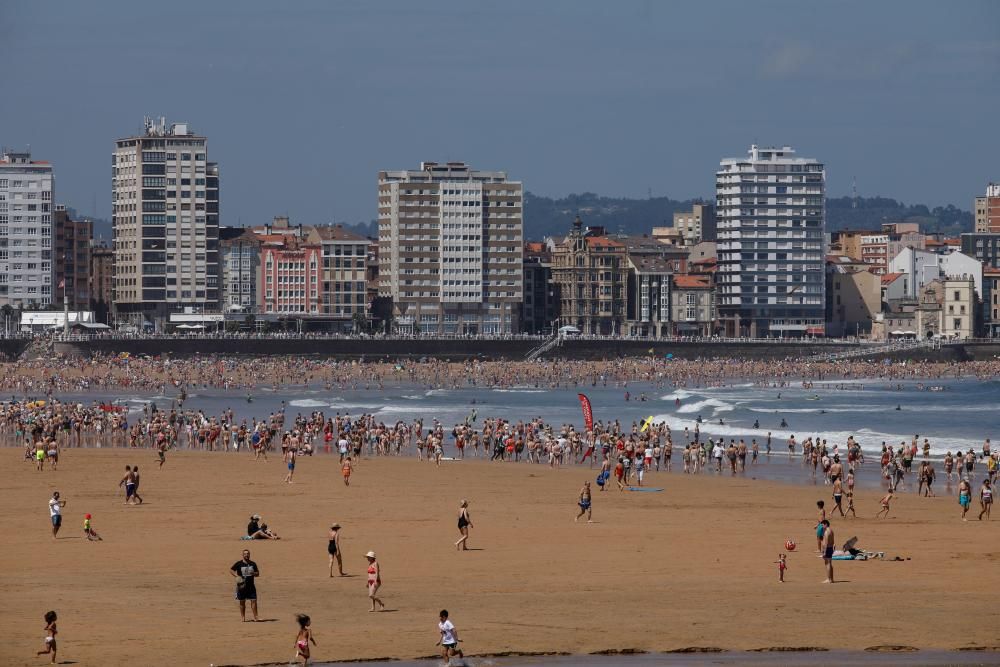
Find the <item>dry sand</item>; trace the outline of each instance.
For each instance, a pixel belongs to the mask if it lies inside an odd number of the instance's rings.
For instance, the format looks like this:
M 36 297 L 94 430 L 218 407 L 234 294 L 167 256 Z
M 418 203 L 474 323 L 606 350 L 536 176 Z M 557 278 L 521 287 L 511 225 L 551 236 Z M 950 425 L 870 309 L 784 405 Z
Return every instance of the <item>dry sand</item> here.
M 437 611 L 447 606 L 469 652 L 538 651 L 590 652 L 605 649 L 669 650 L 692 646 L 750 649 L 774 646 L 813 646 L 856 649 L 891 644 L 940 649 L 997 644 L 997 542 L 1000 521 L 961 523 L 955 496 L 926 499 L 907 493 L 895 500 L 889 521 L 873 520 L 880 494 L 863 490 L 855 503 L 865 518 L 833 521 L 838 543 L 856 534 L 865 548 L 913 557 L 911 561 L 837 563 L 838 585 L 822 585 L 822 561 L 814 554 L 814 502 L 830 490 L 723 477 L 650 474 L 646 483 L 667 487 L 664 493 L 594 492 L 594 525 L 574 524 L 576 496 L 589 470 L 475 462 L 446 462 L 439 468 L 410 459 L 365 460 L 358 466 L 350 488 L 343 487 L 335 457 L 300 458 L 295 485 L 283 484 L 284 466 L 277 456 L 264 464 L 245 454 L 170 452 L 165 468 L 157 470 L 150 450 L 63 451 L 59 471 L 37 473 L 14 448 L 0 451 L 0 497 L 4 510 L 0 578 L 0 665 L 46 664 L 33 654 L 42 647 L 45 610 L 59 611 L 60 660 L 82 665 L 207 665 L 287 662 L 294 653 L 296 611 L 312 615 L 317 660 L 422 656 L 435 653 Z M 258 582 L 262 623 L 240 623 L 229 569 L 248 543 L 262 574 Z M 363 553 L 377 550 L 383 570 L 383 594 L 391 613 L 367 613 Z M 347 578 L 328 578 L 325 534 L 332 520 L 340 521 Z M 141 467 L 143 507 L 124 507 L 115 487 L 127 463 Z M 463 496 L 471 500 L 473 552 L 455 552 L 457 505 Z M 283 540 L 240 542 L 248 517 L 257 511 Z M 52 541 L 46 501 L 57 488 L 68 502 L 60 539 Z M 784 584 L 776 582 L 776 556 L 789 536 L 798 542 Z M 91 543 L 82 538 L 82 518 L 88 511 L 105 542 Z

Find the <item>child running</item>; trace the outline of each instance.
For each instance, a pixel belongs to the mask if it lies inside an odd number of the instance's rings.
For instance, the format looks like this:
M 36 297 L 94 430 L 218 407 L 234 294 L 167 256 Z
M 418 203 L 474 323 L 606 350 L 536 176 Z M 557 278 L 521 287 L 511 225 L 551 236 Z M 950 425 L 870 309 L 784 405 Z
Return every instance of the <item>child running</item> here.
M 353 468 L 351 456 L 347 456 L 343 463 L 342 468 L 342 473 L 345 486 L 349 486 L 350 482 L 349 481 Z
M 103 541 L 93 528 L 91 522 L 91 514 L 85 514 L 83 529 L 88 541 Z
M 877 514 L 876 514 L 875 518 L 881 518 L 884 512 L 884 517 L 888 519 L 888 514 L 890 510 L 890 503 L 893 497 L 893 491 L 890 487 L 885 496 L 881 500 L 881 508 Z
M 464 660 L 464 654 L 457 644 L 462 641 L 458 637 L 457 629 L 449 619 L 449 612 L 444 609 L 440 611 L 438 628 L 441 636 L 440 640 L 435 644 L 442 646 L 442 658 L 449 664 L 452 657 L 456 656 L 460 659 Z
M 304 614 L 297 614 L 296 619 L 299 625 L 299 629 L 296 640 L 296 660 L 300 659 L 303 666 L 308 665 L 310 656 L 310 642 L 315 646 L 316 642 L 310 628 L 311 620 L 309 616 Z
M 45 631 L 46 635 L 45 640 L 45 650 L 36 653 L 38 656 L 47 654 L 51 654 L 51 664 L 56 664 L 57 646 L 56 638 L 57 632 L 56 623 L 57 619 L 57 615 L 55 611 L 49 611 L 43 616 L 46 622 Z

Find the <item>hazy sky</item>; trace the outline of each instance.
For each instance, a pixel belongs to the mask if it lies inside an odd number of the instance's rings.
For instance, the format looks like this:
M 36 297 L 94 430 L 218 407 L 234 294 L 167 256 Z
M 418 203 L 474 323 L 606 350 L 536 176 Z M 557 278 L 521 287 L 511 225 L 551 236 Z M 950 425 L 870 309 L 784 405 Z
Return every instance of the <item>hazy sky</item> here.
M 138 131 L 144 115 L 163 115 L 209 137 L 209 158 L 221 163 L 223 224 L 259 223 L 281 212 L 302 223 L 369 220 L 375 216 L 377 170 L 417 168 L 422 160 L 463 160 L 478 168 L 505 170 L 536 194 L 555 195 L 587 191 L 616 196 L 668 195 L 677 198 L 712 195 L 719 158 L 744 155 L 750 143 L 793 145 L 800 154 L 827 162 L 829 194 L 848 194 L 856 176 L 859 195 L 887 195 L 912 203 L 954 203 L 968 209 L 989 180 L 1000 181 L 1000 2 L 659 2 L 653 1 L 353 2 L 68 1 L 2 0 L 0 9 L 0 143 L 20 149 L 29 143 L 35 157 L 57 165 L 57 199 L 86 213 L 110 216 L 110 157 L 115 139 Z

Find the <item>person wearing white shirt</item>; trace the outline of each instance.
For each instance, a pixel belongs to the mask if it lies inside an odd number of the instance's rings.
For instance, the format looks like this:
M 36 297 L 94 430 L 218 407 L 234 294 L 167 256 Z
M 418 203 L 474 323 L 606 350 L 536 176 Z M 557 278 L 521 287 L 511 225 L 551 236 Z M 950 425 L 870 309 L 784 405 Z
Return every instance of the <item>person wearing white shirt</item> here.
M 437 644 L 442 646 L 442 657 L 447 662 L 453 657 L 457 656 L 461 659 L 465 659 L 462 651 L 458 646 L 459 640 L 457 630 L 453 624 L 449 619 L 449 614 L 447 610 L 441 610 L 439 617 L 440 619 L 438 626 L 441 638 Z
M 57 534 L 61 526 L 61 508 L 66 506 L 66 501 L 60 499 L 60 493 L 56 490 L 49 502 L 50 517 L 52 525 L 52 531 L 53 539 L 56 539 Z

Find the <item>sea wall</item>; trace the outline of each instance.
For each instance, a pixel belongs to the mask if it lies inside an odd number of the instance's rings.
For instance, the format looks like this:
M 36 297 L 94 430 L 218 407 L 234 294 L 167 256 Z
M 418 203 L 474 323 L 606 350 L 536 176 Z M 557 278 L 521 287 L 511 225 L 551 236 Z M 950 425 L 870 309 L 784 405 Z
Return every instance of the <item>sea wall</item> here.
M 521 360 L 539 343 L 535 340 L 421 339 L 264 339 L 190 338 L 164 338 L 160 339 L 103 339 L 54 343 L 54 351 L 59 354 L 78 356 L 122 353 L 184 357 L 201 354 L 248 355 L 257 356 L 280 355 L 312 355 L 326 357 L 369 360 L 430 357 L 444 359 L 487 358 Z M 622 357 L 674 355 L 678 359 L 719 358 L 785 359 L 833 353 L 856 349 L 856 345 L 828 343 L 734 342 L 717 343 L 695 342 L 658 342 L 624 339 L 569 339 L 546 354 L 546 358 L 599 359 Z M 936 361 L 943 362 L 992 359 L 1000 357 L 1000 343 L 970 343 L 944 346 L 937 350 L 921 348 L 875 354 L 871 358 L 887 358 L 894 361 Z M 27 344 L 23 341 L 0 341 L 0 354 L 18 356 Z
M 31 341 L 25 338 L 0 338 L 0 358 L 7 360 L 15 360 L 23 353 Z

